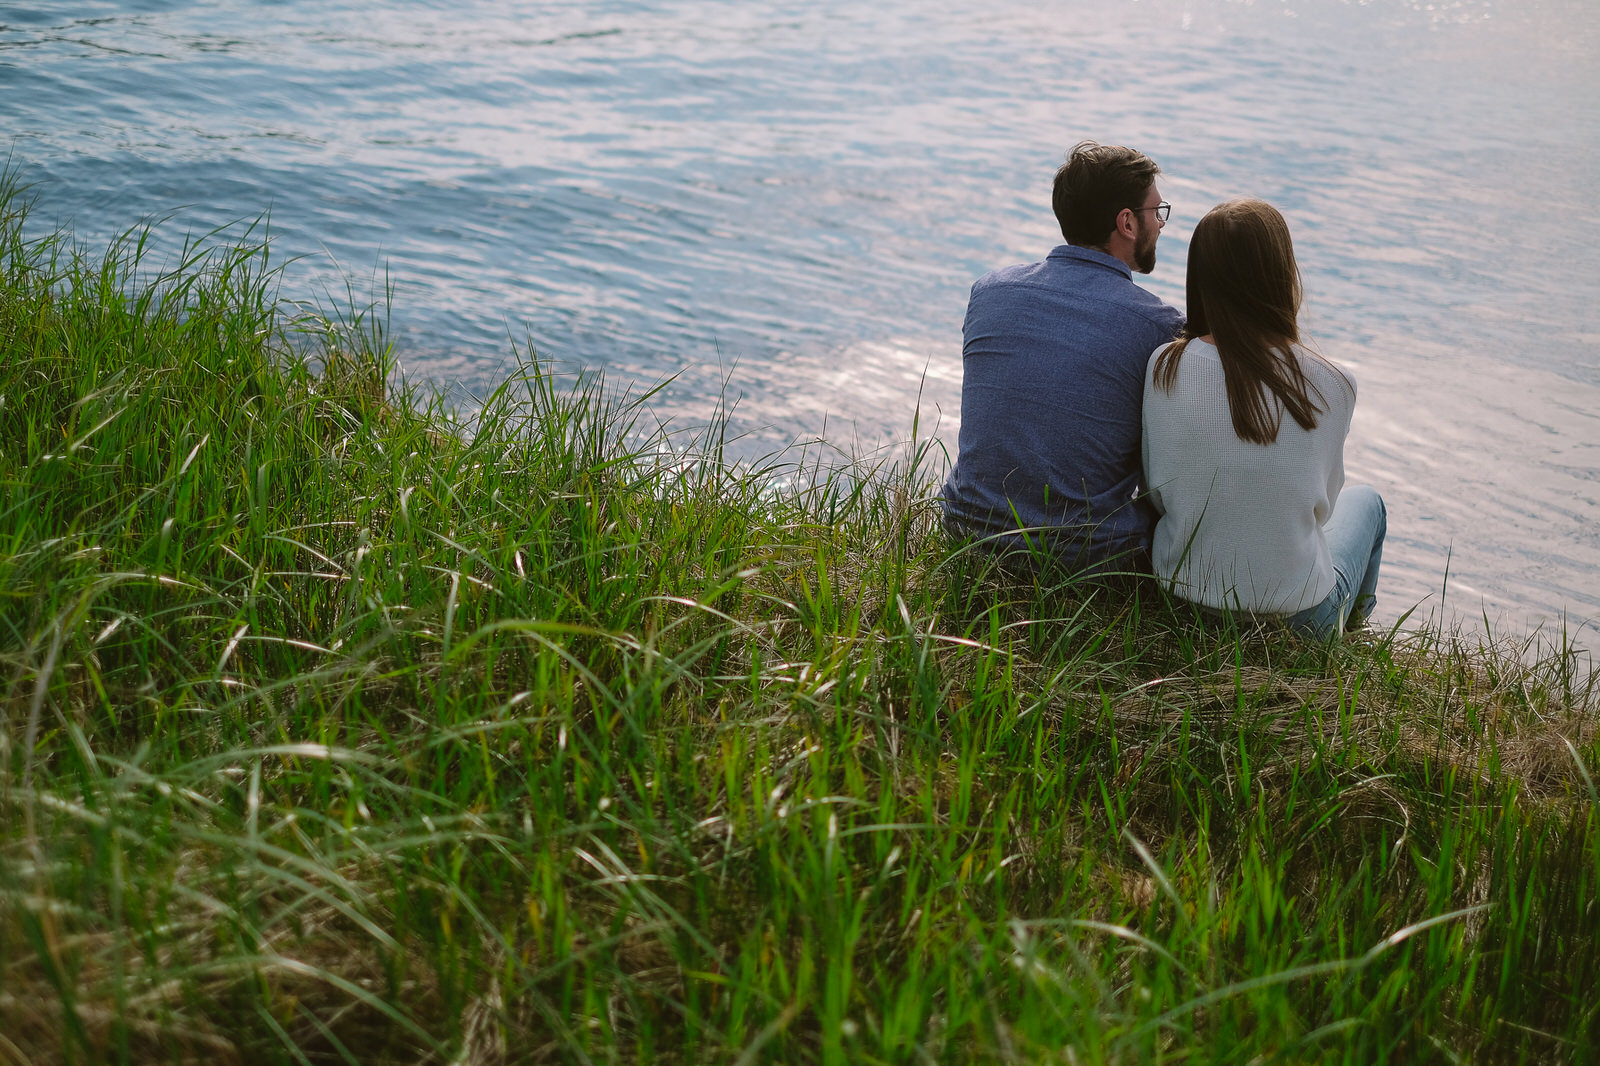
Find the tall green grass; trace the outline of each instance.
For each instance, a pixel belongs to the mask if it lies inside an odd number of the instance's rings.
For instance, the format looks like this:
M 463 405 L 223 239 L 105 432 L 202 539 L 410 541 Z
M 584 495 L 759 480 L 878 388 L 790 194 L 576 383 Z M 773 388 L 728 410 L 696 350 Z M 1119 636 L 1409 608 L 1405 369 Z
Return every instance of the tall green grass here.
M 616 402 L 595 378 L 560 378 L 533 355 L 466 420 L 432 392 L 398 386 L 380 320 L 311 314 L 278 301 L 269 244 L 249 228 L 212 235 L 167 262 L 137 230 L 98 257 L 26 225 L 27 198 L 10 182 L 0 197 L 0 1062 L 418 1063 L 587 1062 L 1588 1062 L 1600 1054 L 1600 751 L 1593 663 L 1568 639 L 1509 649 L 1434 627 L 1318 647 L 1275 632 L 1207 629 L 1149 592 L 1010 573 L 937 533 L 925 445 L 878 463 L 832 468 L 800 451 L 753 468 L 724 462 L 720 424 L 684 440 L 651 427 L 647 401 Z

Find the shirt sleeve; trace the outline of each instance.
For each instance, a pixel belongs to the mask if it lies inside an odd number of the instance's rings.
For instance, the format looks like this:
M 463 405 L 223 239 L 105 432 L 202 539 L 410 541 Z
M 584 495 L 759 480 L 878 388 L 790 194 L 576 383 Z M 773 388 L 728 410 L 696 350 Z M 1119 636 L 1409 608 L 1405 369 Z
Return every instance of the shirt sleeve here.
M 1143 402 L 1141 408 L 1141 498 L 1154 512 L 1158 518 L 1165 516 L 1166 510 L 1161 498 L 1159 489 L 1153 486 L 1151 479 L 1149 417 L 1152 395 L 1152 365 L 1160 348 L 1151 354 L 1146 367 L 1143 391 Z

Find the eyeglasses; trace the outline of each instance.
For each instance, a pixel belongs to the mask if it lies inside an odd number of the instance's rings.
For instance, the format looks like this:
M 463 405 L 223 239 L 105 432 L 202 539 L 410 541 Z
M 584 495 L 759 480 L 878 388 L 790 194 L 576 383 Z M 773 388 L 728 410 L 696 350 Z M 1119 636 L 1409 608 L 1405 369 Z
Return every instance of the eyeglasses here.
M 1150 207 L 1128 208 L 1136 212 L 1149 210 L 1156 212 L 1156 217 L 1159 222 L 1164 223 L 1170 218 L 1171 204 L 1164 201 L 1156 205 Z

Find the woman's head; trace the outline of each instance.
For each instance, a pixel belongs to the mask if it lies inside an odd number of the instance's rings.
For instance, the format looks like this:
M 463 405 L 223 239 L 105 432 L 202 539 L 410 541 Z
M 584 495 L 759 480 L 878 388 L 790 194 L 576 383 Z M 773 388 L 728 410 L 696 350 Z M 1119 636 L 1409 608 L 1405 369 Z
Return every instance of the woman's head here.
M 1243 198 L 1224 202 L 1207 213 L 1195 227 L 1189 248 L 1186 289 L 1189 336 L 1214 335 L 1221 345 L 1223 337 L 1259 338 L 1275 348 L 1298 340 L 1297 317 L 1302 298 L 1301 281 L 1287 224 L 1279 210 L 1261 199 Z
M 1263 200 L 1246 198 L 1228 201 L 1212 209 L 1198 223 L 1191 238 L 1187 269 L 1187 322 L 1182 337 L 1159 356 L 1154 373 L 1155 384 L 1169 393 L 1176 384 L 1179 364 L 1189 339 L 1208 336 L 1215 344 L 1224 371 L 1232 422 L 1239 439 L 1267 445 L 1276 440 L 1284 409 L 1304 430 L 1315 428 L 1321 398 L 1305 376 L 1292 347 L 1300 341 L 1297 320 L 1303 292 L 1288 227 L 1281 213 Z

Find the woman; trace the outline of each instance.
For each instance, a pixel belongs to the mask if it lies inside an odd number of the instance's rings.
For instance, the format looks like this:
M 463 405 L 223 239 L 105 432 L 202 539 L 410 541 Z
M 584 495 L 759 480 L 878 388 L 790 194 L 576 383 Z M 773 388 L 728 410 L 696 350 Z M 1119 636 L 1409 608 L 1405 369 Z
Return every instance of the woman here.
M 1262 200 L 1240 199 L 1218 205 L 1197 224 L 1189 249 L 1187 282 L 1188 324 L 1175 342 L 1154 352 L 1146 371 L 1143 414 L 1144 484 L 1160 517 L 1153 538 L 1152 559 L 1156 576 L 1178 596 L 1208 608 L 1281 617 L 1297 630 L 1324 638 L 1360 624 L 1372 612 L 1386 524 L 1384 504 L 1373 488 L 1359 485 L 1344 492 L 1342 452 L 1357 395 L 1350 375 L 1300 344 L 1297 321 L 1302 287 L 1286 222 L 1277 210 Z

